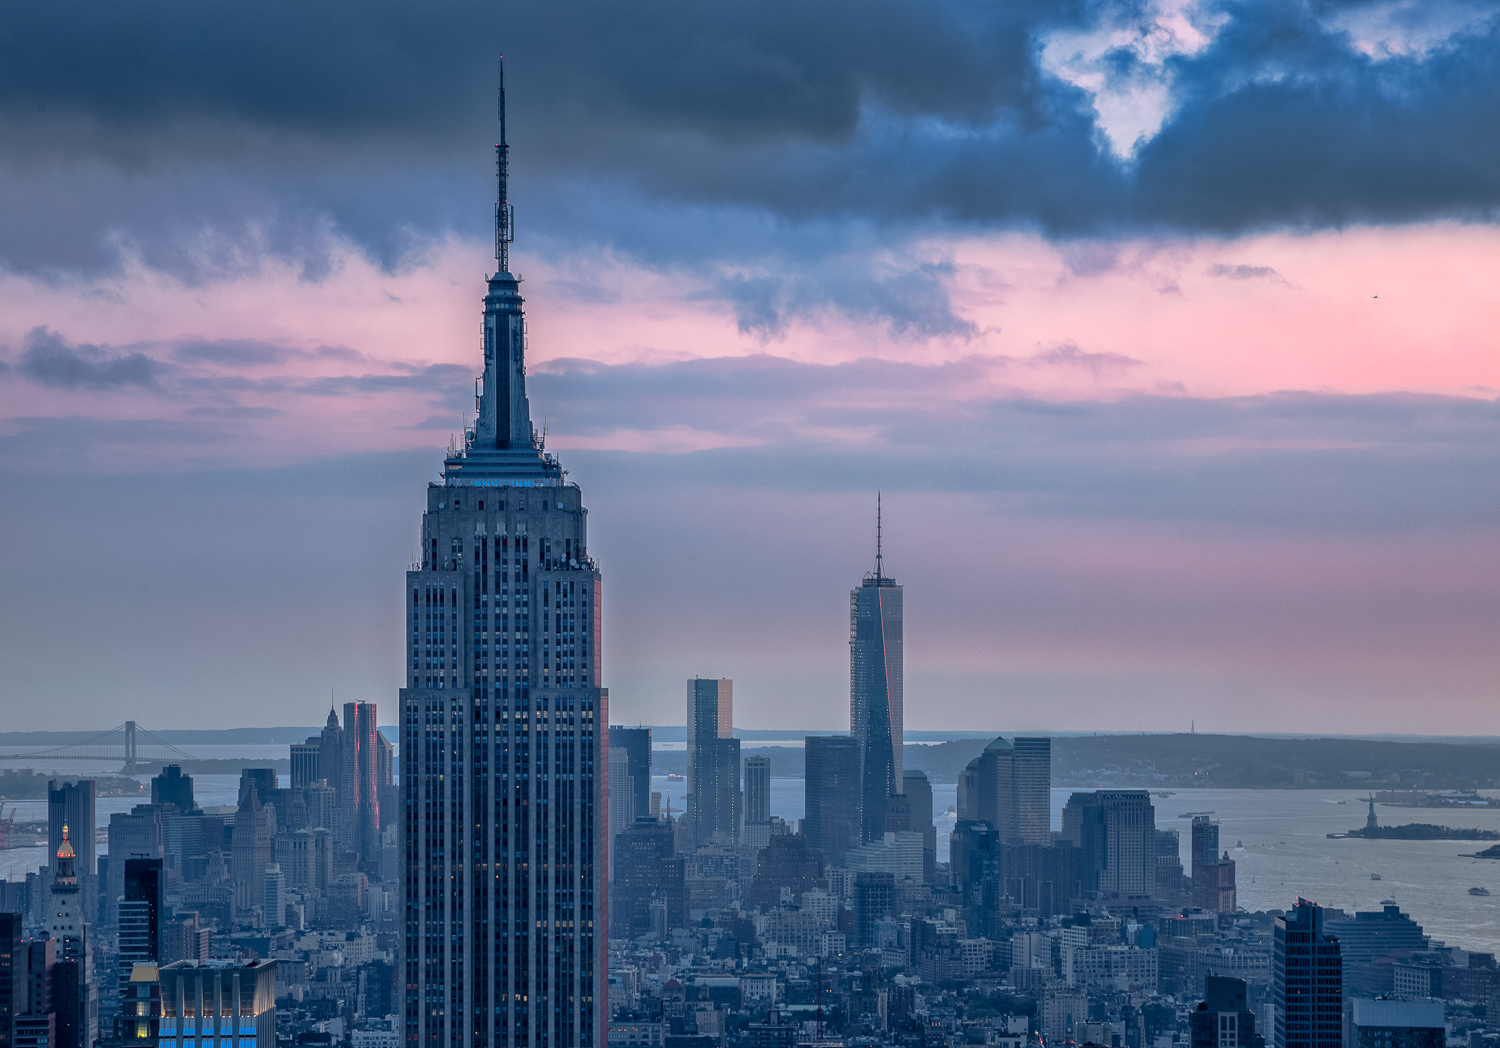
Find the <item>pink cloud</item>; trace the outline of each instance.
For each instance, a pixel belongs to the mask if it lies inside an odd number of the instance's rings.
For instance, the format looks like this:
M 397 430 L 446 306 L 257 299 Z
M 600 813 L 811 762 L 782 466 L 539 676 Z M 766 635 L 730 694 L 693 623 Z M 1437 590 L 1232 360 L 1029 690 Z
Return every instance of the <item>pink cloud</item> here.
M 1314 234 L 1063 246 L 1019 234 L 932 243 L 927 251 L 954 259 L 951 300 L 976 333 L 917 340 L 827 309 L 793 318 L 776 338 L 741 330 L 707 274 L 649 271 L 618 257 L 558 260 L 523 258 L 533 368 L 567 357 L 618 365 L 758 355 L 827 366 L 865 360 L 932 366 L 971 362 L 962 380 L 917 389 L 903 384 L 849 391 L 861 406 L 1025 395 L 1060 401 L 1167 392 L 1214 397 L 1287 390 L 1424 391 L 1491 397 L 1500 384 L 1500 291 L 1488 277 L 1500 252 L 1500 231 L 1478 226 L 1430 225 Z M 113 420 L 237 417 L 216 455 L 263 464 L 325 454 L 441 445 L 443 428 L 458 429 L 466 398 L 393 380 L 435 365 L 476 372 L 485 256 L 475 245 L 450 241 L 409 273 L 384 274 L 351 254 L 321 283 L 269 262 L 252 276 L 209 287 L 186 287 L 138 266 L 107 282 L 49 284 L 14 276 L 0 278 L 0 340 L 16 353 L 29 329 L 45 324 L 69 341 L 162 353 L 178 378 L 157 387 L 99 391 L 47 388 L 14 379 L 0 383 L 0 415 L 7 419 L 84 415 Z M 746 434 L 688 426 L 679 418 L 612 436 L 573 434 L 565 405 L 541 405 L 557 446 L 684 451 L 745 444 Z M 283 359 L 239 361 L 171 357 L 176 343 L 222 339 L 259 341 L 288 349 Z M 821 395 L 831 409 L 842 397 L 831 388 Z

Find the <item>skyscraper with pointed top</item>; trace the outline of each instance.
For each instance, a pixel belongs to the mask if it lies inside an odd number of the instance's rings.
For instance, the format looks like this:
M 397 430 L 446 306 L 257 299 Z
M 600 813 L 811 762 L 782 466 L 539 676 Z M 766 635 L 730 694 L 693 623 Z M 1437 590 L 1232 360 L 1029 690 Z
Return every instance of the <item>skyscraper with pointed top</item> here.
M 903 588 L 884 574 L 880 499 L 877 495 L 877 534 L 875 568 L 850 595 L 850 639 L 851 653 L 850 686 L 851 732 L 858 741 L 861 763 L 861 842 L 878 840 L 884 832 L 886 799 L 903 791 Z
M 94 995 L 92 959 L 80 896 L 80 882 L 76 867 L 76 856 L 70 837 L 69 827 L 65 824 L 62 828 L 60 844 L 56 852 L 47 935 L 58 943 L 53 976 L 53 997 L 56 1016 L 56 1048 L 91 1048 L 97 1035 L 98 1002 Z
M 400 691 L 403 814 L 406 857 L 405 1041 L 409 1048 L 603 1048 L 607 928 L 607 693 L 600 686 L 600 572 L 589 556 L 582 494 L 534 432 L 525 389 L 525 323 L 518 279 L 508 268 L 512 229 L 502 71 L 497 152 L 496 272 L 489 278 L 483 316 L 483 377 L 476 398 L 477 417 L 445 460 L 442 479 L 428 486 L 419 561 L 406 575 L 407 686 Z

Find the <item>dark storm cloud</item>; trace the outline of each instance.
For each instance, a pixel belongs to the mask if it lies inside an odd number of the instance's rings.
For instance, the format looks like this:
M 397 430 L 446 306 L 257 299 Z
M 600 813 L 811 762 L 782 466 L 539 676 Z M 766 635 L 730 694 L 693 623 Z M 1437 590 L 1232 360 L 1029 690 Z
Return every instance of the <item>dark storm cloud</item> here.
M 27 334 L 19 360 L 18 372 L 37 382 L 52 387 L 110 390 L 131 386 L 149 387 L 156 384 L 163 370 L 159 363 L 140 352 L 119 353 L 106 346 L 72 344 L 48 328 L 38 327 Z
M 1333 21 L 1348 5 L 1222 2 L 1214 12 L 1221 24 L 1206 49 L 1170 62 L 1175 98 L 1165 127 L 1128 163 L 1104 151 L 1088 96 L 1039 69 L 1040 44 L 1057 28 L 1086 28 L 1140 12 L 1116 3 L 875 0 L 614 4 L 593 0 L 537 5 L 359 3 L 208 5 L 152 0 L 125 6 L 86 0 L 80 6 L 33 5 L 11 12 L 0 46 L 0 108 L 7 196 L 28 203 L 0 213 L 0 259 L 12 269 L 40 273 L 108 270 L 126 256 L 189 279 L 235 275 L 268 256 L 291 260 L 311 280 L 327 272 L 336 242 L 349 241 L 386 267 L 408 266 L 445 234 L 484 235 L 494 54 L 511 53 L 512 137 L 525 236 L 609 244 L 669 266 L 697 256 L 740 257 L 760 239 L 752 216 L 770 213 L 797 223 L 868 223 L 898 243 L 923 223 L 1035 226 L 1065 238 L 1157 229 L 1233 232 L 1268 226 L 1490 217 L 1500 196 L 1500 20 L 1488 16 L 1431 49 L 1373 61 Z M 791 312 L 834 306 L 861 315 L 891 290 L 873 269 L 801 294 L 759 277 L 719 285 L 749 330 L 773 330 Z M 727 226 L 730 238 L 680 237 L 654 220 L 661 207 L 744 210 L 752 218 Z M 918 291 L 915 303 L 893 307 L 886 318 L 896 330 L 954 332 L 955 320 Z M 789 278 L 815 272 L 841 248 L 780 229 Z M 1141 76 L 1137 58 L 1120 49 L 1101 60 L 1113 81 Z

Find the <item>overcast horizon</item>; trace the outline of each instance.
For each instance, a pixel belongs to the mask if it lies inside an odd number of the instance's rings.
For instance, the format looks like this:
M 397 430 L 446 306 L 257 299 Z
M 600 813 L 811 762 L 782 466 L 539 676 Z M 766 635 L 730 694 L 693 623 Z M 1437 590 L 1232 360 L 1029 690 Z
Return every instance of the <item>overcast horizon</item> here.
M 1057 2 L 662 3 L 646 10 L 578 0 L 546 5 L 289 3 L 231 7 L 83 2 L 15 11 L 0 48 L 0 540 L 0 670 L 8 729 L 321 722 L 330 692 L 392 710 L 402 677 L 402 589 L 430 482 L 472 402 L 493 204 L 496 59 L 506 53 L 516 269 L 524 278 L 532 414 L 582 492 L 604 585 L 602 669 L 614 724 L 681 721 L 687 677 L 733 677 L 736 724 L 848 728 L 848 592 L 873 565 L 876 491 L 883 492 L 885 569 L 906 587 L 906 725 L 911 729 L 1089 730 L 1500 735 L 1500 123 L 1500 3 L 1390 0 Z

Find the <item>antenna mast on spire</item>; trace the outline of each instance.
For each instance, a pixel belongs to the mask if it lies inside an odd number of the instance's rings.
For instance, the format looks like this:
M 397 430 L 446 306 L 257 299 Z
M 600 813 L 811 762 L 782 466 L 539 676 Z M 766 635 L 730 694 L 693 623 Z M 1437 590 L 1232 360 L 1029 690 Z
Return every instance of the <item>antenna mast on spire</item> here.
M 495 255 L 500 272 L 509 272 L 508 248 L 514 239 L 514 210 L 508 199 L 508 146 L 506 138 L 505 96 L 504 83 L 504 61 L 501 55 L 498 71 L 498 115 L 500 126 L 500 140 L 496 147 L 497 185 L 497 201 L 495 209 Z
M 877 495 L 877 552 L 876 573 L 877 579 L 883 579 L 882 526 L 881 494 L 878 490 Z

